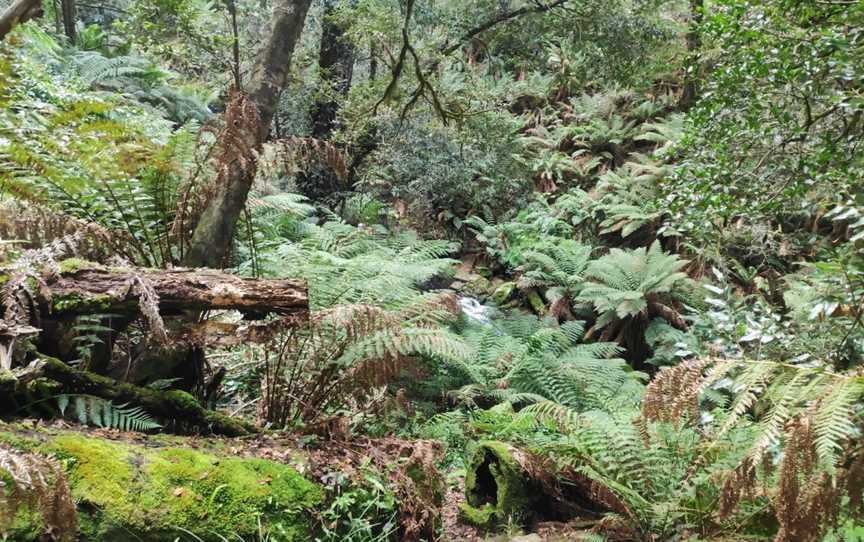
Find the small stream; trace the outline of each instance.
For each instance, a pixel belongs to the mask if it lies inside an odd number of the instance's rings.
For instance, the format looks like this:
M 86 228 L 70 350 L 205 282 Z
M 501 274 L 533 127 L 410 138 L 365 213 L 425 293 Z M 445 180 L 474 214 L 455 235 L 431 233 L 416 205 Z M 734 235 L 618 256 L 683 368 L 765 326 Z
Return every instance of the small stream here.
M 458 301 L 463 313 L 471 320 L 484 324 L 491 324 L 490 318 L 493 308 L 490 306 L 484 305 L 476 298 L 465 296 L 460 296 Z

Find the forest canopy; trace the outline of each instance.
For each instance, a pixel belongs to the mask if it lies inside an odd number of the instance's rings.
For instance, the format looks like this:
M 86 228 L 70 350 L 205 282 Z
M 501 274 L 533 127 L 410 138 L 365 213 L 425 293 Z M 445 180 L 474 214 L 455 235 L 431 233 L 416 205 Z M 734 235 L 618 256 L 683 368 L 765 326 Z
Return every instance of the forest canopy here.
M 850 542 L 864 540 L 864 149 L 864 1 L 846 0 L 0 0 L 0 540 L 301 541 L 494 540 Z

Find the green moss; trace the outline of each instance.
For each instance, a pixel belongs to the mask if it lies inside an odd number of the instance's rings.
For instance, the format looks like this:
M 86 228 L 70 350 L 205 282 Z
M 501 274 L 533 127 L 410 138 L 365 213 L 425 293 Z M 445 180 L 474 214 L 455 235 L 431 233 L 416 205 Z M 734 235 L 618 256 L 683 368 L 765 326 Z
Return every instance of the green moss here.
M 490 298 L 498 305 L 504 305 L 508 301 L 509 301 L 515 292 L 516 288 L 516 282 L 504 282 L 495 289 Z
M 462 501 L 458 506 L 461 518 L 466 522 L 473 525 L 481 527 L 488 528 L 494 524 L 493 520 L 496 509 L 490 504 L 485 504 L 480 507 L 474 507 Z
M 321 490 L 290 467 L 262 459 L 223 458 L 194 450 L 177 448 L 147 449 L 71 435 L 54 438 L 46 447 L 66 461 L 74 498 L 84 507 L 80 523 L 81 537 L 93 540 L 126 540 L 130 533 L 143 540 L 171 540 L 181 527 L 206 541 L 240 537 L 246 539 L 256 536 L 259 524 L 279 529 L 280 540 L 306 540 L 309 534 L 310 524 L 307 510 L 322 502 Z
M 70 274 L 81 270 L 92 269 L 101 269 L 102 267 L 100 264 L 79 258 L 69 258 L 57 263 L 61 274 Z
M 526 473 L 514 456 L 514 449 L 506 443 L 495 441 L 482 441 L 478 445 L 468 468 L 465 481 L 465 489 L 467 500 L 459 509 L 466 520 L 483 527 L 489 527 L 495 524 L 503 524 L 522 519 L 528 514 L 538 495 Z
M 39 445 L 36 440 L 24 437 L 11 431 L 7 431 L 4 429 L 12 429 L 14 428 L 6 424 L 0 424 L 0 444 L 4 445 L 15 450 L 28 452 L 36 450 Z
M 9 472 L 4 469 L 0 468 L 0 539 L 22 541 L 37 541 L 45 531 L 45 526 L 43 518 L 33 499 L 27 498 L 26 493 L 17 488 L 15 480 Z
M 545 313 L 546 304 L 536 290 L 529 290 L 527 293 L 527 298 L 532 308 L 536 314 L 541 315 Z
M 95 310 L 102 309 L 107 309 L 111 307 L 115 300 L 112 296 L 103 294 L 89 295 L 83 295 L 78 292 L 72 292 L 68 294 L 54 297 L 52 304 L 52 310 L 55 312 L 63 312 L 86 308 Z

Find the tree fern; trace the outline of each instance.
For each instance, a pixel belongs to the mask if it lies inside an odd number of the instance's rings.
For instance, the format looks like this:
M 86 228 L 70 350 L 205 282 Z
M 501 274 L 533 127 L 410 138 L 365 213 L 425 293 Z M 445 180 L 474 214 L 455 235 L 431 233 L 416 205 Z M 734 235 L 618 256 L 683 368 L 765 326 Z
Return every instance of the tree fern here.
M 491 327 L 469 326 L 462 334 L 475 351 L 466 362 L 471 369 L 465 373 L 472 381 L 455 395 L 475 404 L 479 396 L 497 402 L 507 402 L 522 404 L 540 401 L 551 401 L 570 408 L 580 409 L 593 408 L 608 403 L 636 405 L 641 394 L 641 379 L 644 375 L 631 371 L 622 360 L 614 357 L 621 351 L 616 345 L 609 343 L 578 344 L 584 330 L 581 322 L 571 321 L 560 326 L 550 321 L 543 322 L 534 317 L 495 319 Z
M 565 317 L 569 319 L 573 318 L 572 303 L 578 298 L 584 283 L 586 269 L 593 249 L 589 246 L 579 244 L 574 241 L 563 239 L 546 241 L 524 255 L 524 272 L 519 283 L 521 288 L 543 288 L 550 304 L 548 312 L 557 318 Z
M 631 251 L 612 249 L 609 254 L 588 264 L 586 274 L 590 281 L 583 286 L 579 299 L 594 306 L 598 316 L 589 336 L 603 329 L 601 337 L 605 340 L 613 339 L 630 349 L 629 355 L 637 361 L 642 361 L 649 356 L 643 333 L 651 318 L 661 317 L 676 328 L 687 329 L 687 325 L 673 304 L 689 278 L 680 270 L 688 263 L 676 256 L 665 254 L 656 240 L 649 249 L 641 248 Z

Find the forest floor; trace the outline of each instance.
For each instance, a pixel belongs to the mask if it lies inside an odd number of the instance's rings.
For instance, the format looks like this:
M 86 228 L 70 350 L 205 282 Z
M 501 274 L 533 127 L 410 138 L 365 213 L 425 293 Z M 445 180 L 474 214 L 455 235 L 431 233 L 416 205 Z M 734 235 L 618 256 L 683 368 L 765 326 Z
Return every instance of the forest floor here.
M 244 459 L 264 459 L 292 467 L 312 482 L 325 483 L 329 475 L 338 472 L 350 479 L 361 475 L 362 465 L 371 458 L 375 466 L 399 474 L 399 464 L 404 462 L 406 456 L 432 459 L 437 442 L 421 440 L 406 440 L 394 438 L 362 438 L 349 441 L 319 441 L 311 443 L 301 435 L 267 434 L 233 438 L 150 434 L 87 426 L 61 419 L 47 422 L 37 419 L 22 419 L 13 424 L 0 423 L 0 443 L 35 442 L 50 443 L 54 438 L 74 436 L 151 450 L 183 448 L 217 456 Z M 568 523 L 556 522 L 545 522 L 532 526 L 528 533 L 514 526 L 501 534 L 486 533 L 461 521 L 459 515 L 459 504 L 465 501 L 464 478 L 436 469 L 434 473 L 438 482 L 444 485 L 439 507 L 429 502 L 430 512 L 438 516 L 440 528 L 437 540 L 476 542 L 527 542 L 579 540 L 578 534 L 588 534 L 583 523 L 576 519 Z M 395 473 L 394 484 L 404 488 L 404 478 Z

